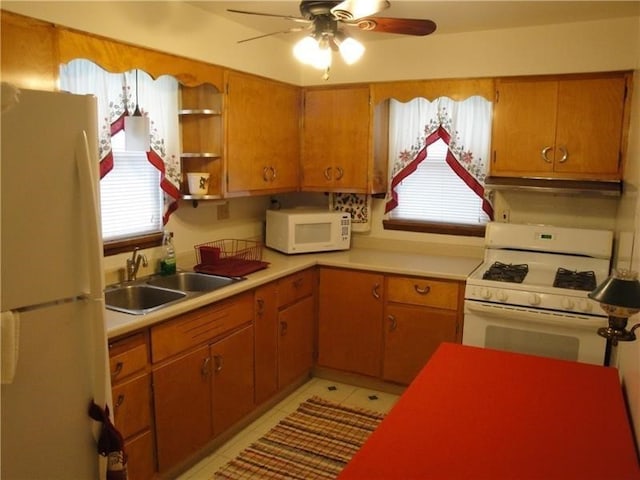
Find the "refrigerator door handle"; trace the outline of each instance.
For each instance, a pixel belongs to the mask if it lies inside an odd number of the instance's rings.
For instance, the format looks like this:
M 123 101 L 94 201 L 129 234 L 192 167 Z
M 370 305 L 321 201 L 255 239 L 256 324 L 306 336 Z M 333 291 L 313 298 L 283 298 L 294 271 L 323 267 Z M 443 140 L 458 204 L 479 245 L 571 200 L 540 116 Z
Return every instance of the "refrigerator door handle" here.
M 86 228 L 88 248 L 95 251 L 88 251 L 87 267 L 89 271 L 89 297 L 93 299 L 103 298 L 104 284 L 101 259 L 103 259 L 101 230 L 98 193 L 94 181 L 94 174 L 92 170 L 98 167 L 91 164 L 93 158 L 89 150 L 89 145 L 86 133 L 83 129 L 78 136 L 75 150 L 75 154 L 80 181 L 81 204 L 86 210 L 85 218 L 87 222 Z

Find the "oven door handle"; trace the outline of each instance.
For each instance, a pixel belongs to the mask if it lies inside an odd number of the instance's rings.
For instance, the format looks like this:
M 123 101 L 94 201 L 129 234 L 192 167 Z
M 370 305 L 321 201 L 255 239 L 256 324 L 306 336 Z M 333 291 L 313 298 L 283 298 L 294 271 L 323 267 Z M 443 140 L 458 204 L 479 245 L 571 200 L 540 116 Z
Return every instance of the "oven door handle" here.
M 465 313 L 482 315 L 508 319 L 518 322 L 525 321 L 565 327 L 591 329 L 595 332 L 598 328 L 607 324 L 606 318 L 599 316 L 593 316 L 576 313 L 569 313 L 547 310 L 535 310 L 522 307 L 516 307 L 508 305 L 503 305 L 466 300 L 464 303 Z

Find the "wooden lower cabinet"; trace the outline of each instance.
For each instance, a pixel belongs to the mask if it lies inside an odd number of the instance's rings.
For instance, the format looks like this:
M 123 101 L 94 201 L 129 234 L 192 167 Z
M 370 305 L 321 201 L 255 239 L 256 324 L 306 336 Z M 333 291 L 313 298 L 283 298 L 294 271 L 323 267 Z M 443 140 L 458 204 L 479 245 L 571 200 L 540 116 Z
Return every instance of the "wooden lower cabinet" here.
M 252 410 L 254 406 L 254 367 L 253 350 L 254 334 L 253 327 L 249 326 L 237 332 L 222 340 L 211 345 L 212 377 L 213 421 L 213 428 L 214 436 L 222 433 Z
M 308 269 L 259 287 L 255 292 L 255 399 L 257 405 L 267 400 L 276 393 L 311 371 L 314 359 L 315 315 L 316 302 L 315 289 L 315 269 Z
M 309 296 L 279 312 L 278 321 L 279 334 L 278 345 L 278 381 L 280 388 L 288 385 L 311 370 L 313 365 L 314 307 L 314 300 L 313 296 Z
M 154 370 L 153 374 L 159 472 L 166 471 L 188 457 L 251 411 L 254 405 L 253 362 L 253 326 L 248 326 L 212 344 L 203 346 L 185 355 L 170 361 Z
M 405 384 L 409 384 L 423 367 L 442 342 L 455 342 L 461 340 L 464 284 L 457 281 L 418 277 L 387 275 L 385 279 L 386 287 L 384 343 L 382 380 Z
M 210 348 L 206 345 L 154 369 L 153 374 L 155 414 L 159 472 L 169 469 L 204 445 L 213 436 L 211 388 L 210 371 L 211 367 Z
M 384 276 L 378 273 L 330 268 L 320 268 L 319 295 L 318 344 L 318 364 L 322 366 L 375 377 L 381 376 L 382 327 Z
M 124 440 L 124 449 L 127 456 L 127 464 L 128 478 L 132 480 L 147 480 L 153 478 L 156 468 L 153 427 L 151 383 L 148 342 L 146 335 L 142 332 L 125 338 L 109 342 L 109 359 L 111 375 L 114 425 L 121 434 Z
M 405 384 L 409 384 L 424 366 L 428 360 L 442 342 L 454 342 L 456 338 L 457 326 L 457 313 L 450 311 L 441 311 L 427 308 L 405 305 L 388 305 L 387 310 L 384 343 L 383 368 L 382 378 L 388 381 Z
M 257 406 L 268 399 L 278 391 L 278 302 L 277 295 L 279 282 L 275 281 L 259 287 L 255 291 L 255 322 L 254 326 L 255 340 L 254 350 L 255 360 L 255 402 Z
M 147 431 L 144 433 L 136 436 L 127 441 L 125 447 L 128 458 L 127 463 L 127 478 L 131 480 L 136 480 L 149 479 L 153 478 L 155 471 L 155 447 L 153 439 L 153 435 L 151 431 Z
M 462 282 L 418 277 L 412 277 L 336 268 L 320 267 L 318 338 L 318 366 L 379 378 L 395 383 L 408 384 L 422 368 L 442 341 L 456 342 L 461 340 L 463 289 Z

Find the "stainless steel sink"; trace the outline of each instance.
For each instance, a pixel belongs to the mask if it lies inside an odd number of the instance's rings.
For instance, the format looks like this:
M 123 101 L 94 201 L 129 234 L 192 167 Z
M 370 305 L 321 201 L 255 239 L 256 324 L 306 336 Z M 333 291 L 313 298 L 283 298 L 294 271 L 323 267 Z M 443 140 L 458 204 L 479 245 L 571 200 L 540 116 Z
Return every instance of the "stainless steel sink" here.
M 191 272 L 180 272 L 167 276 L 154 277 L 146 282 L 148 285 L 189 292 L 209 292 L 239 281 L 239 278 L 234 278 Z
M 143 314 L 151 312 L 186 297 L 186 293 L 179 291 L 142 284 L 129 285 L 113 287 L 105 289 L 105 302 L 107 308 L 114 310 L 132 314 Z

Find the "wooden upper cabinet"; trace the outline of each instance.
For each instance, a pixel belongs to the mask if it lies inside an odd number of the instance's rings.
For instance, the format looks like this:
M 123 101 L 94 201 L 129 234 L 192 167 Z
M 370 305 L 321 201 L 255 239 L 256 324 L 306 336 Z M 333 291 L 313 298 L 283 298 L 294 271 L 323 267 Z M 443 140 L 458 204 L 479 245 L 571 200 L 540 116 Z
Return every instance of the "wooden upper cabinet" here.
M 496 84 L 496 99 L 493 124 L 493 151 L 490 175 L 497 176 L 539 177 L 591 180 L 619 180 L 621 176 L 621 166 L 625 119 L 625 108 L 627 75 L 623 73 L 572 77 L 546 77 L 499 79 Z
M 372 145 L 372 129 L 369 85 L 364 86 L 311 89 L 305 91 L 303 121 L 302 173 L 301 188 L 305 191 L 327 191 L 365 193 L 376 193 L 385 184 L 386 170 L 375 166 Z
M 226 127 L 226 152 L 225 157 L 227 176 L 227 193 L 232 196 L 250 193 L 260 194 L 291 191 L 298 190 L 298 171 L 300 146 L 299 133 L 300 101 L 300 88 L 290 85 L 238 72 L 229 72 L 227 80 L 227 104 L 225 109 Z
M 11 83 L 20 88 L 36 89 L 53 91 L 57 89 L 58 69 L 56 28 L 51 24 L 1 10 L 1 25 L 0 32 L 2 81 Z

